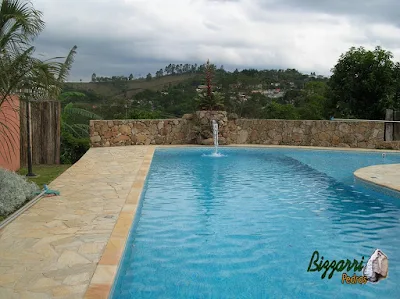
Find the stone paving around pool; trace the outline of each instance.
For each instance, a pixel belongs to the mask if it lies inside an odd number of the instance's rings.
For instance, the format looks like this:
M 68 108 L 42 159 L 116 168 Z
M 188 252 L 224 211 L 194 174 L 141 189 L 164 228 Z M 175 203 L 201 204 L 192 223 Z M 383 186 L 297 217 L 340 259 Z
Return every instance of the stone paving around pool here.
M 0 233 L 0 299 L 30 298 L 95 299 L 107 298 L 110 292 L 136 210 L 143 186 L 154 154 L 155 146 L 126 146 L 116 147 L 91 148 L 84 157 L 49 185 L 53 189 L 61 191 L 61 196 L 44 198 L 3 229 Z M 356 177 L 378 185 L 400 190 L 400 180 L 396 174 L 400 172 L 400 164 L 371 166 L 354 172 Z M 334 150 L 330 148 L 302 147 L 303 148 Z
M 139 173 L 145 159 L 148 170 L 155 147 L 143 146 L 132 147 L 92 148 L 83 158 L 50 184 L 51 188 L 61 191 L 61 196 L 44 198 L 3 229 L 0 233 L 0 298 L 9 299 L 18 298 L 41 299 L 52 298 L 75 299 L 84 297 L 97 266 L 102 263 L 106 265 L 105 273 L 97 273 L 96 280 L 102 282 L 102 277 L 108 275 L 107 263 L 112 263 L 123 247 L 121 239 L 115 238 L 109 242 L 112 233 L 121 234 L 125 239 L 131 225 L 142 186 L 134 186 L 137 178 L 144 181 L 146 173 Z M 128 204 L 125 203 L 132 189 L 138 192 L 135 200 Z M 116 250 L 106 248 L 107 243 L 112 244 L 117 243 Z M 118 218 L 127 220 L 117 222 Z
M 367 182 L 378 186 L 388 188 L 400 192 L 400 164 L 388 164 L 384 165 L 376 165 L 363 168 L 359 169 L 354 173 L 355 177 L 362 180 Z

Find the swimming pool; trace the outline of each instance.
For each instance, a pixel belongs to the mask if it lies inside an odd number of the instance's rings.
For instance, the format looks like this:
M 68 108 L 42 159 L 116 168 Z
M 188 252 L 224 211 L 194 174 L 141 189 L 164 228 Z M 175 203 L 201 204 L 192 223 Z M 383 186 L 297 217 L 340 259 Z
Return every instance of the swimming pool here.
M 370 165 L 400 163 L 400 154 L 388 153 L 384 159 L 380 152 L 362 152 L 260 148 L 222 148 L 221 152 L 227 156 L 218 158 L 202 155 L 213 150 L 205 148 L 176 149 L 156 149 L 141 200 L 141 206 L 137 212 L 110 298 L 349 298 L 400 298 L 400 288 L 397 283 L 400 279 L 400 220 L 400 199 L 387 196 L 354 184 L 353 173 L 356 169 Z M 341 283 L 341 273 L 335 273 L 331 279 L 321 279 L 322 272 L 307 272 L 312 254 L 316 250 L 328 260 L 354 259 L 360 260 L 363 255 L 366 261 L 376 248 L 382 249 L 389 259 L 389 277 L 378 284 L 354 285 Z

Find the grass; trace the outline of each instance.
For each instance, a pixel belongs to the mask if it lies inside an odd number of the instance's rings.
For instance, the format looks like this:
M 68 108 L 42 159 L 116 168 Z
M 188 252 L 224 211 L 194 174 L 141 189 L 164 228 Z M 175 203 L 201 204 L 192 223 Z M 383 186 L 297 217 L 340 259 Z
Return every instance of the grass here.
M 33 173 L 37 175 L 37 177 L 29 178 L 28 179 L 33 182 L 37 184 L 40 188 L 43 188 L 43 185 L 51 183 L 52 181 L 60 175 L 72 165 L 63 164 L 61 165 L 34 165 L 33 168 Z M 28 171 L 27 170 L 26 168 L 22 168 L 17 172 L 21 175 L 26 175 Z

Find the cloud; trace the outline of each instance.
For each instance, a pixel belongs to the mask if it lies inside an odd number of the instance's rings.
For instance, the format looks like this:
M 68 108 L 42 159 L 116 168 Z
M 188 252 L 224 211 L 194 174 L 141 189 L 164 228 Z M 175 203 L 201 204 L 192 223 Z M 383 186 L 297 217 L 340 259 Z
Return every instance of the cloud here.
M 261 6 L 274 9 L 283 9 L 293 11 L 300 13 L 307 12 L 314 12 L 327 14 L 335 16 L 345 16 L 358 19 L 362 22 L 382 22 L 393 23 L 399 25 L 400 23 L 399 16 L 400 3 L 396 0 L 334 0 L 336 1 L 328 0 L 300 0 L 302 1 L 294 0 L 265 0 L 267 1 L 257 0 Z
M 392 1 L 345 1 L 245 0 L 224 1 L 218 0 L 176 0 L 172 1 L 158 0 L 57 0 L 34 0 L 33 5 L 43 12 L 47 28 L 36 41 L 37 51 L 47 57 L 66 55 L 71 47 L 76 44 L 79 50 L 69 80 L 89 80 L 93 72 L 100 76 L 139 74 L 145 75 L 149 72 L 154 72 L 170 63 L 204 63 L 208 58 L 212 62 L 232 70 L 236 68 L 295 68 L 304 72 L 316 72 L 327 76 L 341 54 L 353 46 L 364 46 L 371 49 L 378 45 L 392 51 L 398 58 L 400 53 L 398 14 L 399 3 Z

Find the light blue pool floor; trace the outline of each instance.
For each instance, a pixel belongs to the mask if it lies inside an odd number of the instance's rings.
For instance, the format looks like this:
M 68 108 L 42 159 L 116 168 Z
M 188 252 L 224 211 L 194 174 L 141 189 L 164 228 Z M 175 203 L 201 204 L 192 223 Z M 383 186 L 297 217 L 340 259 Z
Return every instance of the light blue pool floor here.
M 112 298 L 377 298 L 400 298 L 400 238 L 400 199 L 391 197 L 354 185 L 353 173 L 356 169 L 375 164 L 400 163 L 400 155 L 388 153 L 384 159 L 379 153 L 298 150 L 284 149 L 245 149 L 223 148 L 219 150 L 227 156 L 219 158 L 204 156 L 203 153 L 211 153 L 212 149 L 192 148 L 188 149 L 158 149 L 155 153 L 142 198 L 142 206 L 136 217 L 113 291 Z M 380 248 L 389 257 L 389 278 L 375 285 L 349 285 L 341 283 L 341 273 L 335 273 L 331 279 L 321 279 L 322 272 L 307 272 L 312 253 L 316 250 L 328 260 L 355 259 L 360 260 L 363 255 L 366 261 L 376 248 Z

